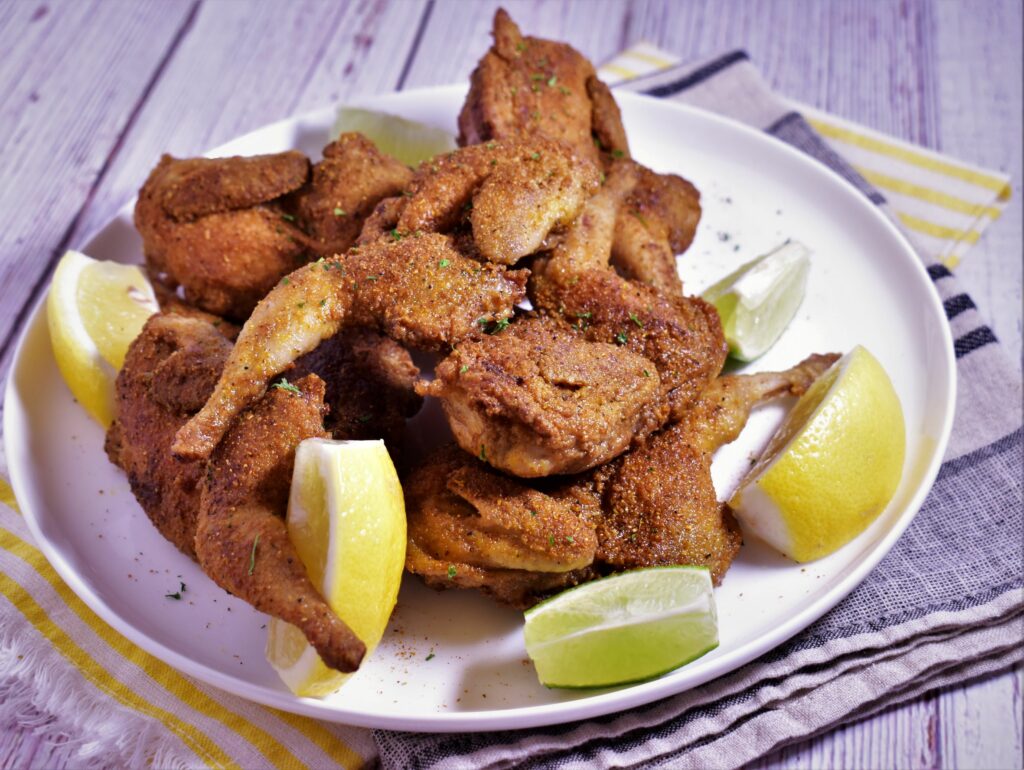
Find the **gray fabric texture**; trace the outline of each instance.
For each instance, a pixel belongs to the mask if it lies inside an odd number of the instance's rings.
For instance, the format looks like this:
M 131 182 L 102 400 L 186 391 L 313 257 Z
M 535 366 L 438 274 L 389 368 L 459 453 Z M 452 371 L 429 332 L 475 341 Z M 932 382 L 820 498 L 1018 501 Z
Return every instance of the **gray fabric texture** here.
M 946 309 L 954 339 L 959 382 L 957 412 L 951 442 L 935 485 L 912 524 L 881 563 L 842 603 L 788 642 L 738 670 L 698 688 L 627 712 L 581 722 L 525 731 L 446 735 L 374 731 L 384 768 L 564 768 L 617 767 L 728 768 L 741 766 L 771 751 L 932 691 L 1004 669 L 1024 658 L 1024 539 L 1021 372 L 1012 365 L 977 309 L 948 270 L 920 254 Z M 833 168 L 888 213 L 884 198 L 842 160 L 786 102 L 772 92 L 743 52 L 733 52 L 696 65 L 676 67 L 624 84 L 619 87 L 692 104 L 761 128 Z

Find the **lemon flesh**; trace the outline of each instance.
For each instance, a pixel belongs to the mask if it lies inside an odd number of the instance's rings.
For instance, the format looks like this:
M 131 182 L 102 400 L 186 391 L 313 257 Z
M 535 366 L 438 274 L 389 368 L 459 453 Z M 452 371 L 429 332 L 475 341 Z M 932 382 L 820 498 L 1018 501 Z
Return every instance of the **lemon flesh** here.
M 905 453 L 905 423 L 900 401 L 886 372 L 874 356 L 860 345 L 832 365 L 804 394 L 770 442 L 762 459 L 753 467 L 729 503 L 744 528 L 794 560 L 802 563 L 826 556 L 855 538 L 879 515 L 892 498 L 901 479 Z
M 388 154 L 407 165 L 414 166 L 439 154 L 454 150 L 457 146 L 453 135 L 447 131 L 386 113 L 351 107 L 340 107 L 331 136 L 336 137 L 342 133 L 351 132 L 361 133 L 372 141 L 381 152 Z
M 297 448 L 287 515 L 287 531 L 314 585 L 318 587 L 330 607 L 366 645 L 368 656 L 381 640 L 396 601 L 405 561 L 406 524 L 403 494 L 395 469 L 382 441 L 332 441 L 324 439 L 306 439 Z M 298 695 L 319 697 L 332 693 L 351 676 L 327 667 L 297 628 L 274 617 L 268 625 L 267 658 L 289 688 Z
M 123 365 L 128 348 L 150 316 L 159 309 L 152 287 L 140 267 L 95 260 L 79 252 L 67 251 L 57 266 L 47 298 L 47 318 L 53 352 L 59 369 L 71 392 L 93 418 L 106 428 L 114 417 L 114 382 L 117 372 Z
M 703 292 L 702 298 L 716 306 L 721 318 L 724 332 L 732 356 L 743 361 L 751 361 L 763 355 L 778 339 L 794 317 L 804 297 L 810 261 L 808 248 L 797 242 L 791 241 L 745 264 Z
M 535 666 L 540 682 L 549 687 L 575 688 L 611 686 L 650 679 L 692 661 L 718 646 L 717 620 L 709 570 L 703 567 L 682 566 L 639 569 L 587 583 L 559 594 L 525 612 L 525 647 Z

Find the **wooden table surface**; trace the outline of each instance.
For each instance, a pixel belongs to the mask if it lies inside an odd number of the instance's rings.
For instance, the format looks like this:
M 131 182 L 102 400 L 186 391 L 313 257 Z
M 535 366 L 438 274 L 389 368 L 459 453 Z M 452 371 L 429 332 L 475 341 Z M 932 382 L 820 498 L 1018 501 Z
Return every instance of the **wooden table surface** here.
M 0 355 L 0 376 L 6 371 L 20 324 L 66 248 L 80 244 L 134 194 L 161 152 L 190 156 L 268 122 L 355 96 L 465 80 L 489 43 L 489 24 L 497 3 L 448 0 L 382 0 L 359 2 L 308 0 L 231 1 L 227 0 L 0 0 Z M 1021 360 L 1022 128 L 1021 109 L 1022 25 L 1020 0 L 931 1 L 845 0 L 551 1 L 503 0 L 526 32 L 567 40 L 598 63 L 643 38 L 687 58 L 743 46 L 774 87 L 796 99 L 899 137 L 1012 175 L 1014 195 L 1009 207 L 956 270 L 1014 360 Z M 764 757 L 756 767 L 900 767 L 1021 768 L 1024 670 L 1020 669 L 950 689 Z M 48 767 L 45 748 L 32 736 L 0 724 L 0 767 Z

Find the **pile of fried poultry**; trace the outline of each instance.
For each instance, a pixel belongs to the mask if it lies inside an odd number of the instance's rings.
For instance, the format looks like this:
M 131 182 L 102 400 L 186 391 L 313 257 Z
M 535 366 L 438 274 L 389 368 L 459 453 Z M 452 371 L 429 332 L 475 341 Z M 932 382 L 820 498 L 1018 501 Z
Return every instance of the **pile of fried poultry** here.
M 739 434 L 753 406 L 769 398 L 802 393 L 835 357 L 813 356 L 787 372 L 719 377 L 728 350 L 715 308 L 683 293 L 674 256 L 689 247 L 701 214 L 699 191 L 679 176 L 655 173 L 632 160 L 616 101 L 585 58 L 565 44 L 524 36 L 503 10 L 494 19 L 494 45 L 479 63 L 458 121 L 460 149 L 408 169 L 358 134 L 341 135 L 314 165 L 298 151 L 246 158 L 162 158 L 141 189 L 134 216 L 162 306 L 132 345 L 117 383 L 117 417 L 106 439 L 109 458 L 127 472 L 133 492 L 158 529 L 223 588 L 301 629 L 328 665 L 346 672 L 357 668 L 365 649 L 313 587 L 286 534 L 284 516 L 296 446 L 308 437 L 383 438 L 402 472 L 408 520 L 407 569 L 436 588 L 478 588 L 503 603 L 526 608 L 550 593 L 613 572 L 650 565 L 705 564 L 719 583 L 741 545 L 741 534 L 729 511 L 717 501 L 709 470 L 713 451 Z M 402 431 L 425 397 L 439 398 L 456 442 L 424 457 L 403 456 Z M 433 379 L 420 375 L 409 348 L 438 355 Z

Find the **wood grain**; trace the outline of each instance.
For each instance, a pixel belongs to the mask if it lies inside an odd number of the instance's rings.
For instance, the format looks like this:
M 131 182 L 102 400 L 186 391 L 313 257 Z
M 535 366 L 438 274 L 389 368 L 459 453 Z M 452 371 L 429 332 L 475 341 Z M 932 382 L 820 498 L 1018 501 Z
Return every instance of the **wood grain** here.
M 241 2 L 174 0 L 125 3 L 82 0 L 45 4 L 41 1 L 0 3 L 0 147 L 5 183 L 0 190 L 0 340 L 6 342 L 63 248 L 80 242 L 132 196 L 161 151 L 192 155 L 277 118 L 362 94 L 464 80 L 489 43 L 490 20 L 499 3 L 444 0 Z M 1014 197 L 1008 209 L 957 271 L 1012 354 L 1021 358 L 1021 3 L 1016 0 L 890 2 L 881 0 L 719 0 L 618 2 L 614 0 L 503 1 L 526 32 L 565 39 L 598 62 L 641 38 L 688 58 L 743 46 L 775 87 L 792 97 L 895 135 L 1014 175 Z M 1001 676 L 935 694 L 777 752 L 751 765 L 758 768 L 1022 767 L 1024 667 Z M 60 748 L 0 724 L 0 768 L 64 766 Z
M 162 5 L 151 1 L 122 5 L 86 1 L 55 6 L 25 2 L 0 5 L 0 81 L 4 97 L 0 102 L 0 155 L 3 159 L 4 183 L 0 188 L 0 284 L 3 288 L 3 301 L 0 305 L 0 340 L 7 341 L 51 268 L 56 254 L 67 246 L 89 200 L 95 195 L 97 183 L 136 117 L 140 100 L 155 78 L 190 15 L 190 6 L 184 4 Z

